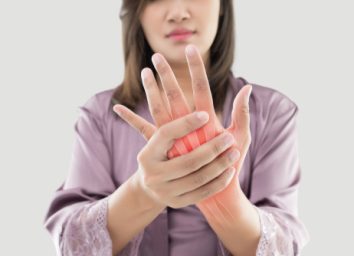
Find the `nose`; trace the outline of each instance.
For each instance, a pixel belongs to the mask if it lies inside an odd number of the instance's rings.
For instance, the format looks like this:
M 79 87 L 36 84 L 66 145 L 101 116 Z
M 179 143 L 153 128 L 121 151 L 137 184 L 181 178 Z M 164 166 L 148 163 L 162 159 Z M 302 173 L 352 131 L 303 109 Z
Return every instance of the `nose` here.
M 168 8 L 167 19 L 170 22 L 180 22 L 186 19 L 190 19 L 190 15 L 187 4 L 184 3 L 184 0 L 177 0 L 175 1 L 170 1 L 170 4 Z

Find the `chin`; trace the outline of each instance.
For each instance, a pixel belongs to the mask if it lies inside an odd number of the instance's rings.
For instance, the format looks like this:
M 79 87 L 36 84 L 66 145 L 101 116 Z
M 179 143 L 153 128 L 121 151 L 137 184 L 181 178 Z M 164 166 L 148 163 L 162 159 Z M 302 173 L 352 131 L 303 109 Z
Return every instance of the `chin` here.
M 178 57 L 172 58 L 170 58 L 166 57 L 167 60 L 170 65 L 184 65 L 188 64 L 185 55 L 183 55 Z
M 162 53 L 165 58 L 169 64 L 186 64 L 187 62 L 186 56 L 184 50 L 178 51 L 176 51 L 170 50 L 170 53 L 173 52 L 173 56 L 172 54 L 166 54 Z

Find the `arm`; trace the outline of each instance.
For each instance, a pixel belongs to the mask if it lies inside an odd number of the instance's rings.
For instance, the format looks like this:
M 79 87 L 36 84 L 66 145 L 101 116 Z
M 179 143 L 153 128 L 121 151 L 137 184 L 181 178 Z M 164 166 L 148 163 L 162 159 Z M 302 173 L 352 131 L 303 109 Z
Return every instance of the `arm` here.
M 253 163 L 251 167 L 252 178 L 249 201 L 254 205 L 259 217 L 261 228 L 261 236 L 257 248 L 256 255 L 271 255 L 275 254 L 284 255 L 298 255 L 303 247 L 309 241 L 309 236 L 304 225 L 299 218 L 297 208 L 297 197 L 301 171 L 298 156 L 298 146 L 296 126 L 296 118 L 298 111 L 297 106 L 284 97 L 272 97 L 272 103 L 270 108 L 265 108 L 267 119 L 263 122 L 259 122 L 255 143 L 250 151 Z M 261 115 L 264 111 L 258 108 L 256 112 Z M 226 249 L 226 256 L 231 253 Z
M 142 232 L 145 227 L 153 221 L 164 208 L 164 207 L 159 206 L 152 201 L 141 188 L 138 184 L 138 178 L 136 172 L 110 196 L 108 211 L 108 229 L 113 242 L 113 254 L 115 255 L 123 249 L 128 243 L 132 239 Z
M 129 214 L 125 204 L 122 208 L 122 203 L 129 201 L 133 197 L 126 194 L 130 186 L 122 184 L 118 189 L 113 180 L 110 151 L 105 139 L 105 124 L 103 115 L 99 113 L 100 104 L 95 96 L 83 107 L 80 107 L 80 115 L 75 125 L 75 139 L 73 153 L 69 171 L 66 181 L 55 193 L 45 218 L 45 227 L 51 235 L 58 255 L 83 255 L 87 256 L 94 255 L 111 256 L 117 247 L 116 242 L 112 243 L 111 236 L 123 237 L 125 247 L 120 243 L 121 255 L 133 255 L 141 240 L 143 232 L 134 232 L 138 230 L 141 231 L 142 223 L 137 223 L 141 226 L 135 227 L 132 232 L 125 228 L 123 232 L 119 232 L 120 225 L 116 220 L 122 218 Z
M 206 217 L 209 223 L 223 240 L 226 245 L 234 252 L 255 251 L 259 239 L 260 233 L 259 220 L 256 211 L 252 205 L 245 197 L 240 200 L 240 193 L 236 192 L 238 181 L 233 178 L 228 188 L 198 203 L 198 207 Z M 196 103 L 197 109 L 210 110 L 209 117 L 209 122 L 200 130 L 181 139 L 176 142 L 181 142 L 180 147 L 173 148 L 168 155 L 173 158 L 185 154 L 190 150 L 204 143 L 208 138 L 212 138 L 222 129 L 222 125 L 218 122 L 213 108 L 211 95 L 206 77 L 202 73 L 204 67 L 201 58 L 195 59 L 189 58 L 189 61 L 196 62 L 191 64 L 192 74 L 196 72 L 199 76 L 199 83 L 194 82 L 194 96 Z M 236 143 L 236 147 L 241 150 L 242 159 L 247 151 L 249 144 L 249 125 L 248 100 L 251 90 L 251 86 L 245 86 L 238 94 L 234 101 L 232 115 L 233 123 L 227 130 L 234 136 Z M 159 127 L 169 121 L 171 117 L 162 106 L 164 105 L 158 93 L 157 88 L 151 73 L 147 68 L 142 73 L 144 88 L 146 88 L 150 112 Z M 168 95 L 175 95 L 170 101 L 171 109 L 179 112 L 172 113 L 173 118 L 177 118 L 188 113 L 188 109 L 184 101 L 183 93 L 179 90 L 177 84 L 171 83 L 162 84 Z M 145 138 L 149 139 L 156 130 L 150 124 L 133 113 L 124 107 L 121 108 L 118 103 L 116 109 L 119 115 L 119 110 L 123 110 L 128 118 L 124 119 L 137 130 L 144 134 Z M 226 221 L 223 220 L 224 213 L 231 210 L 232 214 L 236 212 L 236 209 L 240 209 L 235 216 L 239 217 L 242 212 L 242 218 L 233 218 Z M 238 171 L 242 165 L 243 160 L 241 159 L 235 168 Z M 237 236 L 239 242 L 235 247 L 235 232 Z M 226 208 L 219 205 L 226 204 Z M 172 70 L 169 75 L 173 77 Z M 205 86 L 202 90 L 201 85 Z M 247 114 L 244 112 L 247 108 Z M 204 79 L 205 83 L 201 83 Z M 167 76 L 166 81 L 169 80 Z
M 298 112 L 297 106 L 293 103 L 289 104 L 288 100 L 282 99 L 277 107 L 276 115 L 274 117 L 264 129 L 260 147 L 255 156 L 254 163 L 253 181 L 250 200 L 257 206 L 262 226 L 262 237 L 258 249 L 259 255 L 266 255 L 272 252 L 277 252 L 281 254 L 298 255 L 309 239 L 309 235 L 304 225 L 300 220 L 298 213 L 298 189 L 300 184 L 301 170 L 298 154 L 298 149 L 297 126 L 296 119 Z
M 237 200 L 237 207 L 223 205 L 217 201 L 211 201 L 203 206 L 203 213 L 209 224 L 215 232 L 219 240 L 219 244 L 224 253 L 224 255 L 251 256 L 255 255 L 260 238 L 261 231 L 259 217 L 257 211 L 254 206 L 243 193 L 240 186 L 236 186 L 234 199 Z

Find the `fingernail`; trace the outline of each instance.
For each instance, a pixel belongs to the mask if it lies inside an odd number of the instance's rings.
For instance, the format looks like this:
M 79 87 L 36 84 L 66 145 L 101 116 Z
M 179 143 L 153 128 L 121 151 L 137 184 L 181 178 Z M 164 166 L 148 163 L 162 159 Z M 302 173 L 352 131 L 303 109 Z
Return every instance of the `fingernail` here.
M 117 114 L 121 115 L 122 112 L 121 111 L 118 106 L 114 106 L 114 110 Z
M 238 159 L 240 155 L 240 152 L 238 150 L 234 150 L 232 151 L 228 154 L 228 155 L 231 161 L 234 161 Z
M 224 143 L 226 147 L 229 146 L 231 146 L 234 142 L 234 137 L 230 134 L 229 133 L 225 135 L 224 139 Z
M 158 54 L 154 54 L 152 57 L 152 61 L 155 66 L 161 63 L 161 58 Z
M 148 72 L 147 68 L 144 68 L 141 73 L 141 76 L 144 81 L 147 77 L 148 75 Z
M 208 114 L 206 112 L 202 111 L 201 112 L 197 112 L 196 115 L 197 119 L 201 120 L 199 121 L 204 121 L 208 120 Z
M 194 46 L 190 45 L 189 45 L 186 47 L 186 52 L 188 56 L 194 56 L 192 55 L 196 53 L 195 47 L 194 49 Z

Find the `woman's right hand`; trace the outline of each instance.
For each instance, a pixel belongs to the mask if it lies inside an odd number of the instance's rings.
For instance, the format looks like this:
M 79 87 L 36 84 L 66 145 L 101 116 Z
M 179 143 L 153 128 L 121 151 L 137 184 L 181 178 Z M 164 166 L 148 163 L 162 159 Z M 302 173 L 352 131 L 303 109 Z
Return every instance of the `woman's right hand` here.
M 228 154 L 234 142 L 233 136 L 227 132 L 222 133 L 187 154 L 170 159 L 167 156 L 167 152 L 175 145 L 175 140 L 184 136 L 198 129 L 207 123 L 209 115 L 205 112 L 198 112 L 204 114 L 204 120 L 197 117 L 197 112 L 195 112 L 174 120 L 156 129 L 152 136 L 144 147 L 139 153 L 137 157 L 139 167 L 136 174 L 137 183 L 151 198 L 158 206 L 177 208 L 183 207 L 194 204 L 211 195 L 224 189 L 229 183 L 235 173 L 234 168 L 230 170 L 229 167 L 233 166 L 237 159 L 230 159 Z

